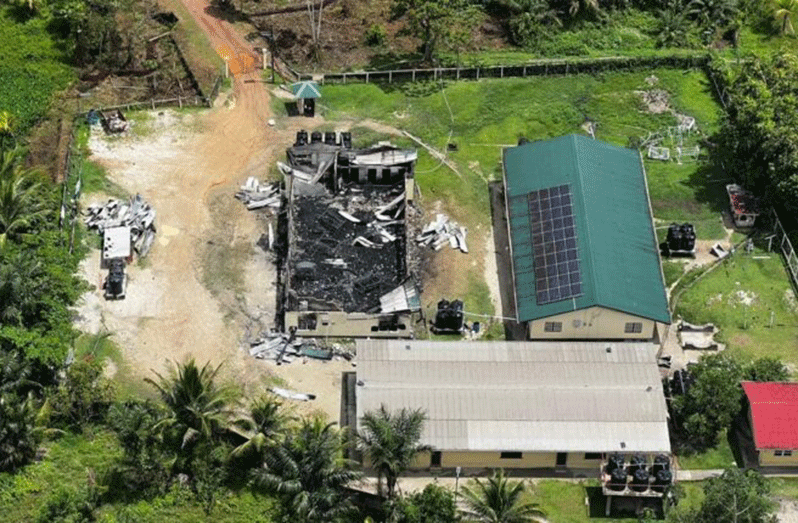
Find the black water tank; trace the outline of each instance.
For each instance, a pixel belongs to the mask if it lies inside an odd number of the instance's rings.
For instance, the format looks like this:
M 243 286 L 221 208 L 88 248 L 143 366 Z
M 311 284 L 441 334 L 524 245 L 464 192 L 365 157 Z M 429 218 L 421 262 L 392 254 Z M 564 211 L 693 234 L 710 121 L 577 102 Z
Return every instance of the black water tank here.
M 324 137 L 324 143 L 328 145 L 336 145 L 336 133 L 334 132 L 325 132 Z
M 612 474 L 614 470 L 619 469 L 624 469 L 625 465 L 625 458 L 620 454 L 614 454 L 609 457 L 608 462 L 606 469 L 606 473 Z
M 660 454 L 655 457 L 654 462 L 652 469 L 652 475 L 656 475 L 659 471 L 666 470 L 670 470 L 670 461 L 668 456 Z
M 323 136 L 321 132 L 317 131 L 313 131 L 311 134 L 311 143 L 321 143 L 322 141 Z
M 641 469 L 645 469 L 647 464 L 645 456 L 639 454 L 635 454 L 630 459 L 629 470 L 629 474 L 633 475 L 636 471 Z
M 307 144 L 308 142 L 308 135 L 307 131 L 303 130 L 301 130 L 297 132 L 296 137 L 296 141 L 294 145 L 297 146 L 302 146 Z
M 351 133 L 349 132 L 342 132 L 341 135 L 341 142 L 344 148 L 349 149 L 353 148 L 352 147 L 352 142 Z
M 613 470 L 609 481 L 607 484 L 607 489 L 615 491 L 623 491 L 626 487 L 626 480 L 627 476 L 626 472 L 622 466 Z
M 634 472 L 632 479 L 630 483 L 630 489 L 637 492 L 643 492 L 649 488 L 649 472 L 644 468 L 640 468 Z
M 681 244 L 680 248 L 684 251 L 690 251 L 694 250 L 696 237 L 694 226 L 688 223 L 680 225 L 681 240 Z
M 667 487 L 671 485 L 672 481 L 672 475 L 671 471 L 667 470 L 659 470 L 654 476 L 654 480 L 653 484 L 651 488 L 656 492 L 661 493 L 665 491 Z

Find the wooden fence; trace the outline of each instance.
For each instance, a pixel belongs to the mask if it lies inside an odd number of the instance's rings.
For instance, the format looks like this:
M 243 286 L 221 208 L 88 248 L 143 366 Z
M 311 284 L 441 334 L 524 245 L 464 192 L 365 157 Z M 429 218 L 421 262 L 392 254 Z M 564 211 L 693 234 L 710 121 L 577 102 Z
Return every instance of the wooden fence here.
M 669 67 L 683 69 L 705 67 L 709 64 L 709 56 L 704 54 L 645 57 L 618 57 L 559 59 L 548 59 L 532 61 L 524 64 L 468 67 L 380 70 L 336 73 L 300 74 L 300 80 L 315 80 L 321 83 L 375 82 L 380 83 L 409 82 L 448 79 L 453 80 L 537 76 L 578 74 L 583 73 L 592 74 L 609 71 L 645 69 L 656 67 Z
M 774 222 L 774 232 L 776 243 L 784 257 L 790 276 L 795 287 L 798 288 L 798 256 L 790 241 L 788 236 L 777 215 L 774 209 L 772 211 L 772 218 Z

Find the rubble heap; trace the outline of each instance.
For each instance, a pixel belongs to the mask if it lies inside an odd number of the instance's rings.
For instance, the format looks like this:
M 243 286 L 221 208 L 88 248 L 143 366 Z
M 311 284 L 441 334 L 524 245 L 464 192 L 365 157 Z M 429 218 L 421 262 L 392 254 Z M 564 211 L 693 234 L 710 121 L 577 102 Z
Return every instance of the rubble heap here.
M 311 300 L 317 305 L 330 306 L 332 310 L 351 312 L 367 312 L 379 310 L 380 296 L 400 285 L 406 276 L 406 254 L 404 208 L 405 200 L 403 183 L 392 186 L 352 185 L 335 195 L 331 194 L 295 197 L 293 213 L 293 241 L 290 265 L 290 286 L 292 294 L 298 301 Z
M 352 353 L 335 344 L 330 348 L 320 345 L 315 339 L 303 338 L 291 339 L 290 335 L 274 332 L 263 334 L 250 343 L 249 353 L 256 358 L 274 361 L 281 365 L 293 362 L 297 358 L 307 358 L 323 360 L 329 360 L 336 356 L 350 360 L 354 357 Z
M 441 250 L 447 242 L 452 249 L 458 249 L 464 253 L 468 253 L 468 248 L 466 243 L 467 229 L 452 221 L 444 214 L 438 213 L 435 221 L 428 224 L 416 238 L 418 244 L 424 246 L 428 246 L 437 251 Z
M 140 258 L 147 255 L 153 243 L 156 230 L 155 223 L 156 211 L 138 194 L 128 201 L 116 199 L 109 199 L 106 203 L 89 206 L 85 212 L 87 216 L 84 221 L 89 229 L 94 229 L 101 235 L 106 228 L 119 227 L 130 227 L 131 233 L 131 244 Z
M 267 208 L 274 210 L 278 210 L 281 203 L 280 184 L 276 182 L 270 183 L 261 183 L 254 177 L 250 175 L 245 184 L 241 186 L 241 190 L 235 194 L 235 197 L 244 203 L 248 210 L 253 210 Z

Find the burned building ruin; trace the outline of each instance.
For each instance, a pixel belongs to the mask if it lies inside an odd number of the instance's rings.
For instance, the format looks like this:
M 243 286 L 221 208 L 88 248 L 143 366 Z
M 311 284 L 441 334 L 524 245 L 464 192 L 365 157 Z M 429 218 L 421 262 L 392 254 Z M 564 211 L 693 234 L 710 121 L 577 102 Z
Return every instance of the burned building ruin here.
M 294 145 L 287 150 L 288 164 L 278 164 L 286 176 L 288 197 L 287 224 L 288 246 L 282 269 L 284 327 L 305 336 L 355 337 L 410 337 L 412 332 L 413 313 L 421 310 L 418 289 L 409 273 L 406 210 L 414 195 L 413 174 L 418 152 L 398 148 L 385 142 L 365 149 L 353 149 L 350 133 L 324 133 L 299 131 Z

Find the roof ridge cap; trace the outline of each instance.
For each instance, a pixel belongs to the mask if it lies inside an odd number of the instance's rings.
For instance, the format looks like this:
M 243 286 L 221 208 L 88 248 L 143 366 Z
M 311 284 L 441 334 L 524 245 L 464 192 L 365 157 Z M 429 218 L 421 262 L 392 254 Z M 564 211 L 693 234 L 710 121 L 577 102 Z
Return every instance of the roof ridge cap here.
M 598 288 L 593 254 L 593 250 L 589 248 L 590 244 L 589 220 L 586 215 L 585 194 L 582 177 L 582 170 L 580 165 L 578 152 L 580 148 L 578 138 L 581 136 L 573 133 L 569 136 L 572 140 L 574 151 L 574 155 L 573 159 L 577 176 L 577 181 L 579 188 L 581 209 L 585 222 L 585 228 L 584 235 L 586 243 L 586 249 L 587 255 L 590 259 L 589 268 L 593 291 L 592 302 L 596 305 L 601 305 L 601 294 Z M 585 271 L 581 266 L 579 271 Z

